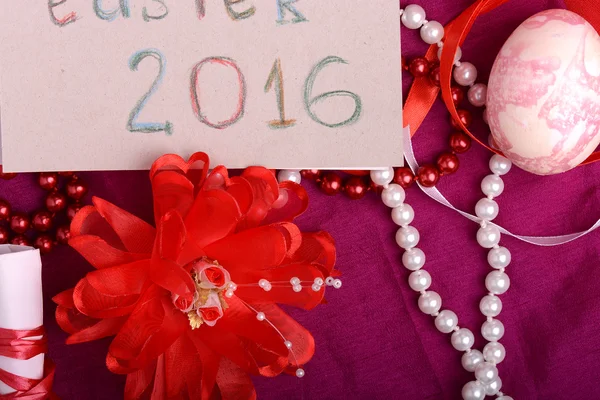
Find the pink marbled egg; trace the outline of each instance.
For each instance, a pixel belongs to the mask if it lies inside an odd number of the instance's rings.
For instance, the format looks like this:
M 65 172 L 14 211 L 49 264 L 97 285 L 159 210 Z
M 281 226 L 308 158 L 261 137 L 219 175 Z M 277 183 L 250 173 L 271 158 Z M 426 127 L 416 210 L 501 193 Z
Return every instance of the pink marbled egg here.
M 520 167 L 535 174 L 546 175 L 560 173 L 575 167 L 589 156 L 600 143 L 600 38 L 591 25 L 578 15 L 566 10 L 553 9 L 541 12 L 529 18 L 518 27 L 503 46 L 494 64 L 488 86 L 487 105 L 488 120 L 495 142 L 510 160 Z

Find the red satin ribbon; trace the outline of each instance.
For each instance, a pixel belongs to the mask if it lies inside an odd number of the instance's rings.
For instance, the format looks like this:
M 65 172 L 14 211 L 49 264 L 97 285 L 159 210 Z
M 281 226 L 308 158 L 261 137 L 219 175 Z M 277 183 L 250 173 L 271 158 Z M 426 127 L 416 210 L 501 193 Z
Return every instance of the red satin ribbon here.
M 47 350 L 47 340 L 45 336 L 43 327 L 39 327 L 31 330 L 10 330 L 0 328 L 0 355 L 11 358 L 21 360 L 28 360 L 40 354 L 44 354 Z M 0 381 L 17 390 L 14 394 L 0 395 L 0 400 L 26 399 L 29 400 L 41 400 L 55 398 L 51 391 L 55 367 L 49 359 L 46 359 L 44 371 L 44 378 L 39 380 L 18 376 L 0 368 Z M 30 340 L 29 338 L 42 336 L 41 339 Z
M 462 130 L 474 140 L 489 150 L 500 154 L 474 136 L 460 121 L 455 104 L 452 100 L 451 91 L 451 85 L 453 61 L 457 47 L 461 45 L 470 31 L 477 18 L 481 15 L 491 11 L 509 0 L 478 0 L 454 20 L 445 27 L 445 38 L 440 68 L 442 97 L 451 115 L 459 124 Z M 432 83 L 428 76 L 415 79 L 405 104 L 403 114 L 405 125 L 409 125 L 413 136 L 419 128 L 435 101 L 440 89 Z M 578 13 L 588 20 L 596 29 L 600 28 L 600 13 L 596 13 L 600 6 L 600 0 L 567 0 L 568 8 Z M 429 61 L 434 60 L 438 45 L 432 45 L 429 49 L 426 56 Z M 595 152 L 581 165 L 600 161 L 600 152 Z

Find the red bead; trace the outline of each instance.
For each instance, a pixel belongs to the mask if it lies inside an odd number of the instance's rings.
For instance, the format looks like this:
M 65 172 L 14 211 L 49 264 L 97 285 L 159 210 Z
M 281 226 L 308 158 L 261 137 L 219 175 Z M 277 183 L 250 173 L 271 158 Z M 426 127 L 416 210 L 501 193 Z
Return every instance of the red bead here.
M 428 75 L 430 71 L 430 66 L 429 62 L 426 58 L 422 57 L 418 57 L 413 60 L 412 61 L 409 66 L 409 72 L 415 77 L 422 77 Z
M 441 68 L 437 67 L 431 70 L 429 75 L 430 79 L 434 85 L 439 87 L 441 86 L 441 82 L 440 69 Z
M 333 172 L 326 172 L 321 179 L 320 187 L 321 191 L 327 195 L 331 196 L 336 195 L 342 190 L 342 180 L 340 176 Z
M 58 243 L 63 244 L 68 244 L 68 242 L 71 236 L 70 233 L 70 228 L 67 224 L 62 226 L 58 227 L 56 231 L 56 238 Z
M 435 166 L 427 164 L 429 165 L 424 165 L 419 168 L 417 176 L 421 185 L 425 187 L 434 187 L 438 182 L 440 177 L 439 172 Z
M 32 219 L 32 224 L 34 229 L 40 232 L 45 232 L 51 229 L 53 224 L 52 215 L 49 211 L 39 211 L 35 213 Z
M 407 62 L 405 56 L 401 56 L 401 61 L 402 69 L 404 70 L 408 70 L 408 67 Z
M 11 244 L 19 246 L 31 246 L 31 242 L 30 241 L 26 236 L 22 235 L 18 235 L 14 237 L 10 240 L 10 242 Z
M 394 179 L 394 183 L 398 184 L 405 189 L 413 185 L 415 179 L 414 175 L 411 170 L 407 167 L 401 167 L 396 169 L 395 170 Z
M 29 229 L 30 225 L 30 219 L 26 214 L 22 213 L 16 213 L 11 216 L 10 222 L 10 229 L 18 234 L 23 234 Z
M 350 199 L 355 200 L 361 199 L 365 196 L 368 191 L 369 187 L 363 178 L 356 176 L 354 176 L 349 178 L 346 182 L 344 186 L 344 190 L 346 194 Z
M 67 200 L 65 195 L 59 192 L 55 191 L 50 193 L 46 198 L 45 204 L 49 212 L 55 213 L 60 211 L 64 209 L 67 204 Z
M 84 197 L 87 193 L 88 189 L 86 184 L 81 179 L 75 178 L 69 181 L 66 186 L 66 190 L 67 196 L 75 200 L 79 200 Z
M 8 221 L 10 217 L 11 213 L 11 207 L 9 203 L 5 200 L 0 200 L 0 221 L 4 220 Z
M 321 172 L 317 169 L 312 169 L 308 170 L 301 170 L 301 176 L 306 179 L 309 180 L 315 180 L 319 178 L 321 174 Z
M 453 173 L 457 171 L 459 167 L 459 161 L 458 157 L 454 154 L 450 153 L 442 153 L 437 159 L 437 164 L 438 170 L 442 173 L 447 175 Z
M 58 176 L 56 173 L 52 173 L 44 172 L 45 173 L 40 173 L 38 179 L 39 186 L 46 190 L 52 190 L 57 187 L 58 181 Z
M 464 90 L 461 87 L 457 86 L 452 86 L 451 89 L 451 94 L 454 105 L 457 106 L 462 102 L 465 96 Z
M 0 244 L 6 244 L 9 242 L 9 238 L 10 232 L 5 227 L 1 226 L 0 226 Z
M 371 181 L 369 185 L 369 190 L 372 191 L 378 195 L 380 195 L 381 194 L 383 190 L 383 186 L 378 185 L 372 181 Z
M 9 180 L 14 178 L 18 175 L 15 173 L 4 173 L 2 167 L 2 165 L 0 165 L 0 179 L 7 180 Z
M 59 175 L 65 177 L 72 177 L 74 174 L 74 172 L 68 171 L 64 171 L 62 172 L 58 172 Z
M 83 207 L 81 204 L 77 203 L 72 203 L 67 206 L 66 213 L 69 220 L 71 220 L 75 217 L 76 213 L 80 211 Z
M 458 115 L 461 122 L 462 122 L 464 126 L 468 128 L 470 125 L 472 121 L 472 116 L 470 112 L 466 110 L 457 110 Z M 456 129 L 462 129 L 458 123 L 451 116 L 451 122 L 452 126 Z
M 455 153 L 463 153 L 469 150 L 471 146 L 471 138 L 466 134 L 462 132 L 458 131 L 451 134 L 449 141 L 450 145 L 452 149 Z
M 38 249 L 39 249 L 41 254 L 47 254 L 51 252 L 54 246 L 53 239 L 49 236 L 44 234 L 37 237 L 34 242 L 34 247 Z

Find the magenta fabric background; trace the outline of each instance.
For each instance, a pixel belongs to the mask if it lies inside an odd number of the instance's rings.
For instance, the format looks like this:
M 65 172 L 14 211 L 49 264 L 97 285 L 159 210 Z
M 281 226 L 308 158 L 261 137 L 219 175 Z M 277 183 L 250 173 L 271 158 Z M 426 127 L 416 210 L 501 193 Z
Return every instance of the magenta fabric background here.
M 313 332 L 317 346 L 315 357 L 306 367 L 306 377 L 301 380 L 286 376 L 273 379 L 257 378 L 255 382 L 259 399 L 459 399 L 461 386 L 474 376 L 460 368 L 460 353 L 452 349 L 448 336 L 436 332 L 432 318 L 419 312 L 416 306 L 417 295 L 407 287 L 407 272 L 400 263 L 401 251 L 394 242 L 395 228 L 388 211 L 374 195 L 355 203 L 342 196 L 329 198 L 320 193 L 311 182 L 303 182 L 310 195 L 310 208 L 299 222 L 305 230 L 327 229 L 337 241 L 339 258 L 337 266 L 343 273 L 343 289 L 326 293 L 329 303 L 309 312 L 291 310 L 291 314 Z M 513 286 L 502 298 L 505 307 L 500 317 L 508 330 L 502 342 L 507 348 L 507 358 L 499 367 L 505 391 L 516 399 L 600 399 L 598 360 L 600 356 L 600 230 L 574 242 L 560 247 L 540 248 L 505 237 L 501 242 L 513 252 L 513 262 L 507 269 Z M 474 241 L 477 225 L 427 198 L 416 188 L 409 189 L 406 200 L 417 210 L 414 225 L 419 229 L 428 261 L 426 267 L 434 279 L 432 289 L 442 294 L 443 304 L 459 314 L 460 325 L 476 331 L 476 347 L 480 349 L 484 343 L 478 331 L 483 319 L 477 306 L 484 293 L 483 280 L 488 271 L 486 252 Z M 551 235 L 569 233 L 586 229 L 600 216 L 600 163 L 557 176 L 539 177 L 515 169 L 505 178 L 507 189 L 499 199 L 501 213 L 498 222 L 511 230 L 525 235 Z M 55 392 L 65 400 L 115 400 L 123 398 L 124 377 L 111 374 L 103 364 L 109 340 L 74 346 L 64 345 L 66 335 L 55 324 L 52 296 L 74 285 L 91 267 L 71 249 L 62 247 L 44 258 L 45 321 L 50 343 L 50 355 L 57 365 Z M 546 8 L 565 7 L 559 0 L 514 0 L 479 20 L 463 48 L 463 59 L 474 63 L 485 80 L 498 50 L 515 27 L 527 17 Z M 146 171 L 115 173 L 82 173 L 94 195 L 100 196 L 148 220 L 152 219 L 150 189 Z M 443 179 L 438 188 L 457 206 L 470 212 L 481 195 L 479 183 L 488 172 L 489 153 L 476 145 L 471 151 L 460 157 L 462 166 L 457 174 Z M 447 138 L 451 132 L 442 103 L 438 102 L 416 137 L 415 148 L 419 162 L 431 162 L 438 153 L 447 148 Z M 42 191 L 36 185 L 34 175 L 22 175 L 10 182 L 0 182 L 0 194 L 24 211 L 31 211 L 42 204 Z M 472 3 L 468 0 L 411 0 L 425 8 L 429 19 L 447 23 Z M 425 54 L 426 48 L 416 33 L 402 29 L 403 54 L 409 58 Z M 483 135 L 485 130 L 477 113 L 476 131 Z M 410 81 L 405 78 L 405 94 Z

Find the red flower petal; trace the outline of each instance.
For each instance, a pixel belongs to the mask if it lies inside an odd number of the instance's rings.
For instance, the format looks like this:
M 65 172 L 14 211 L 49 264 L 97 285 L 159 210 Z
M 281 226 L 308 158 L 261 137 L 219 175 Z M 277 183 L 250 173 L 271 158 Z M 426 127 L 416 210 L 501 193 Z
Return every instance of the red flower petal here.
M 119 237 L 127 251 L 135 253 L 151 253 L 156 233 L 156 229 L 149 224 L 135 216 L 104 200 L 95 197 L 93 200 L 98 212 L 108 223 Z
M 317 266 L 310 264 L 289 264 L 263 271 L 257 272 L 251 272 L 239 277 L 236 276 L 234 280 L 240 286 L 235 294 L 252 305 L 270 303 L 285 304 L 309 310 L 321 303 L 324 295 L 324 288 L 317 292 L 313 291 L 310 283 L 306 284 L 302 291 L 297 293 L 292 290 L 289 284 L 292 277 L 298 277 L 301 281 L 312 282 L 318 277 L 325 279 L 322 270 Z M 264 278 L 272 282 L 286 282 L 285 286 L 274 285 L 270 291 L 266 292 L 257 286 L 242 286 L 246 283 L 255 283 Z
M 107 295 L 95 289 L 86 278 L 79 281 L 75 288 L 73 296 L 75 307 L 82 313 L 90 317 L 97 318 L 111 318 L 123 316 L 130 314 L 133 310 L 139 298 L 139 294 L 127 294 L 116 296 Z
M 259 370 L 255 360 L 246 349 L 242 340 L 232 333 L 226 330 L 220 328 L 219 321 L 215 326 L 211 327 L 203 325 L 198 329 L 191 331 L 188 335 L 193 342 L 199 342 L 205 345 L 213 351 L 229 359 L 235 363 L 248 373 L 258 375 Z
M 125 324 L 127 317 L 118 317 L 116 318 L 112 318 L 99 320 L 97 323 L 87 328 L 73 334 L 67 339 L 67 344 L 75 344 L 93 341 L 99 339 L 116 335 L 124 324 Z
M 140 399 L 151 384 L 154 378 L 156 369 L 156 361 L 143 368 L 129 373 L 127 377 L 124 394 L 125 400 Z
M 147 272 L 150 264 L 150 260 L 143 260 L 130 263 L 94 271 L 87 274 L 85 278 L 93 288 L 104 295 L 111 296 L 139 295 L 148 279 Z
M 263 225 L 271 224 L 271 223 L 283 221 L 291 222 L 306 211 L 309 202 L 308 195 L 303 187 L 300 185 L 290 181 L 279 183 L 279 190 L 286 191 L 288 200 L 286 204 L 280 209 L 271 208 L 265 218 L 261 223 Z
M 273 172 L 262 167 L 250 167 L 245 170 L 242 177 L 248 181 L 253 188 L 254 198 L 252 205 L 246 214 L 244 219 L 240 223 L 237 228 L 238 231 L 244 230 L 258 226 L 267 215 L 272 205 L 279 196 L 279 185 Z
M 258 321 L 256 317 L 256 312 L 252 311 L 235 296 L 227 300 L 229 307 L 225 313 L 224 317 L 218 322 L 219 328 L 226 330 L 240 337 L 246 338 L 258 344 L 262 347 L 274 353 L 287 356 L 289 351 L 284 344 L 284 341 L 278 333 L 267 323 Z
M 291 341 L 294 344 L 292 348 L 295 358 L 290 354 L 289 359 L 290 366 L 287 371 L 294 373 L 297 368 L 309 362 L 313 357 L 315 350 L 314 338 L 310 332 L 281 309 L 277 306 L 273 304 L 258 305 L 256 309 L 265 313 L 270 322 L 274 324 L 287 340 Z M 268 371 L 261 371 L 262 375 Z
M 241 369 L 229 360 L 225 359 L 222 359 L 217 377 L 217 383 L 223 400 L 256 400 L 256 393 L 252 382 L 248 375 Z
M 154 210 L 155 222 L 158 223 L 164 215 L 170 211 L 177 211 L 182 215 L 186 215 L 194 200 L 194 187 L 187 177 L 175 171 L 162 171 L 152 179 L 152 187 L 154 202 Z
M 69 240 L 69 245 L 82 255 L 91 265 L 98 269 L 106 268 L 119 265 L 126 264 L 136 261 L 149 258 L 147 254 L 131 253 L 120 250 L 110 245 L 103 239 L 97 236 L 84 235 L 75 237 Z
M 242 274 L 248 271 L 267 269 L 279 265 L 285 257 L 287 252 L 287 243 L 285 237 L 277 227 L 269 226 L 264 226 L 231 235 L 211 244 L 204 249 L 207 256 L 213 260 L 217 260 L 231 275 L 234 282 L 238 280 L 237 274 Z
M 235 228 L 241 216 L 239 208 L 237 203 L 233 196 L 222 190 L 209 190 L 199 192 L 189 212 L 185 218 L 185 224 L 188 231 L 188 236 L 198 248 L 202 248 L 209 244 L 225 237 L 231 233 Z
M 182 296 L 195 291 L 194 282 L 189 272 L 185 270 L 176 262 L 185 243 L 186 239 L 186 229 L 182 219 L 178 212 L 174 211 L 170 211 L 159 220 L 158 231 L 158 235 L 150 264 L 149 275 L 153 282 L 175 294 Z
M 136 368 L 142 368 L 158 358 L 162 354 L 184 333 L 188 325 L 188 321 L 185 315 L 173 307 L 169 293 L 155 285 L 147 289 L 129 318 L 109 347 L 109 356 L 114 358 L 118 367 L 111 362 L 110 367 L 113 372 L 119 373 L 121 369 Z
M 336 259 L 336 252 L 334 239 L 327 232 L 322 231 L 314 233 L 302 233 L 302 243 L 300 247 L 287 262 L 294 263 L 307 263 L 316 264 L 323 268 L 326 275 L 332 271 L 335 265 Z

